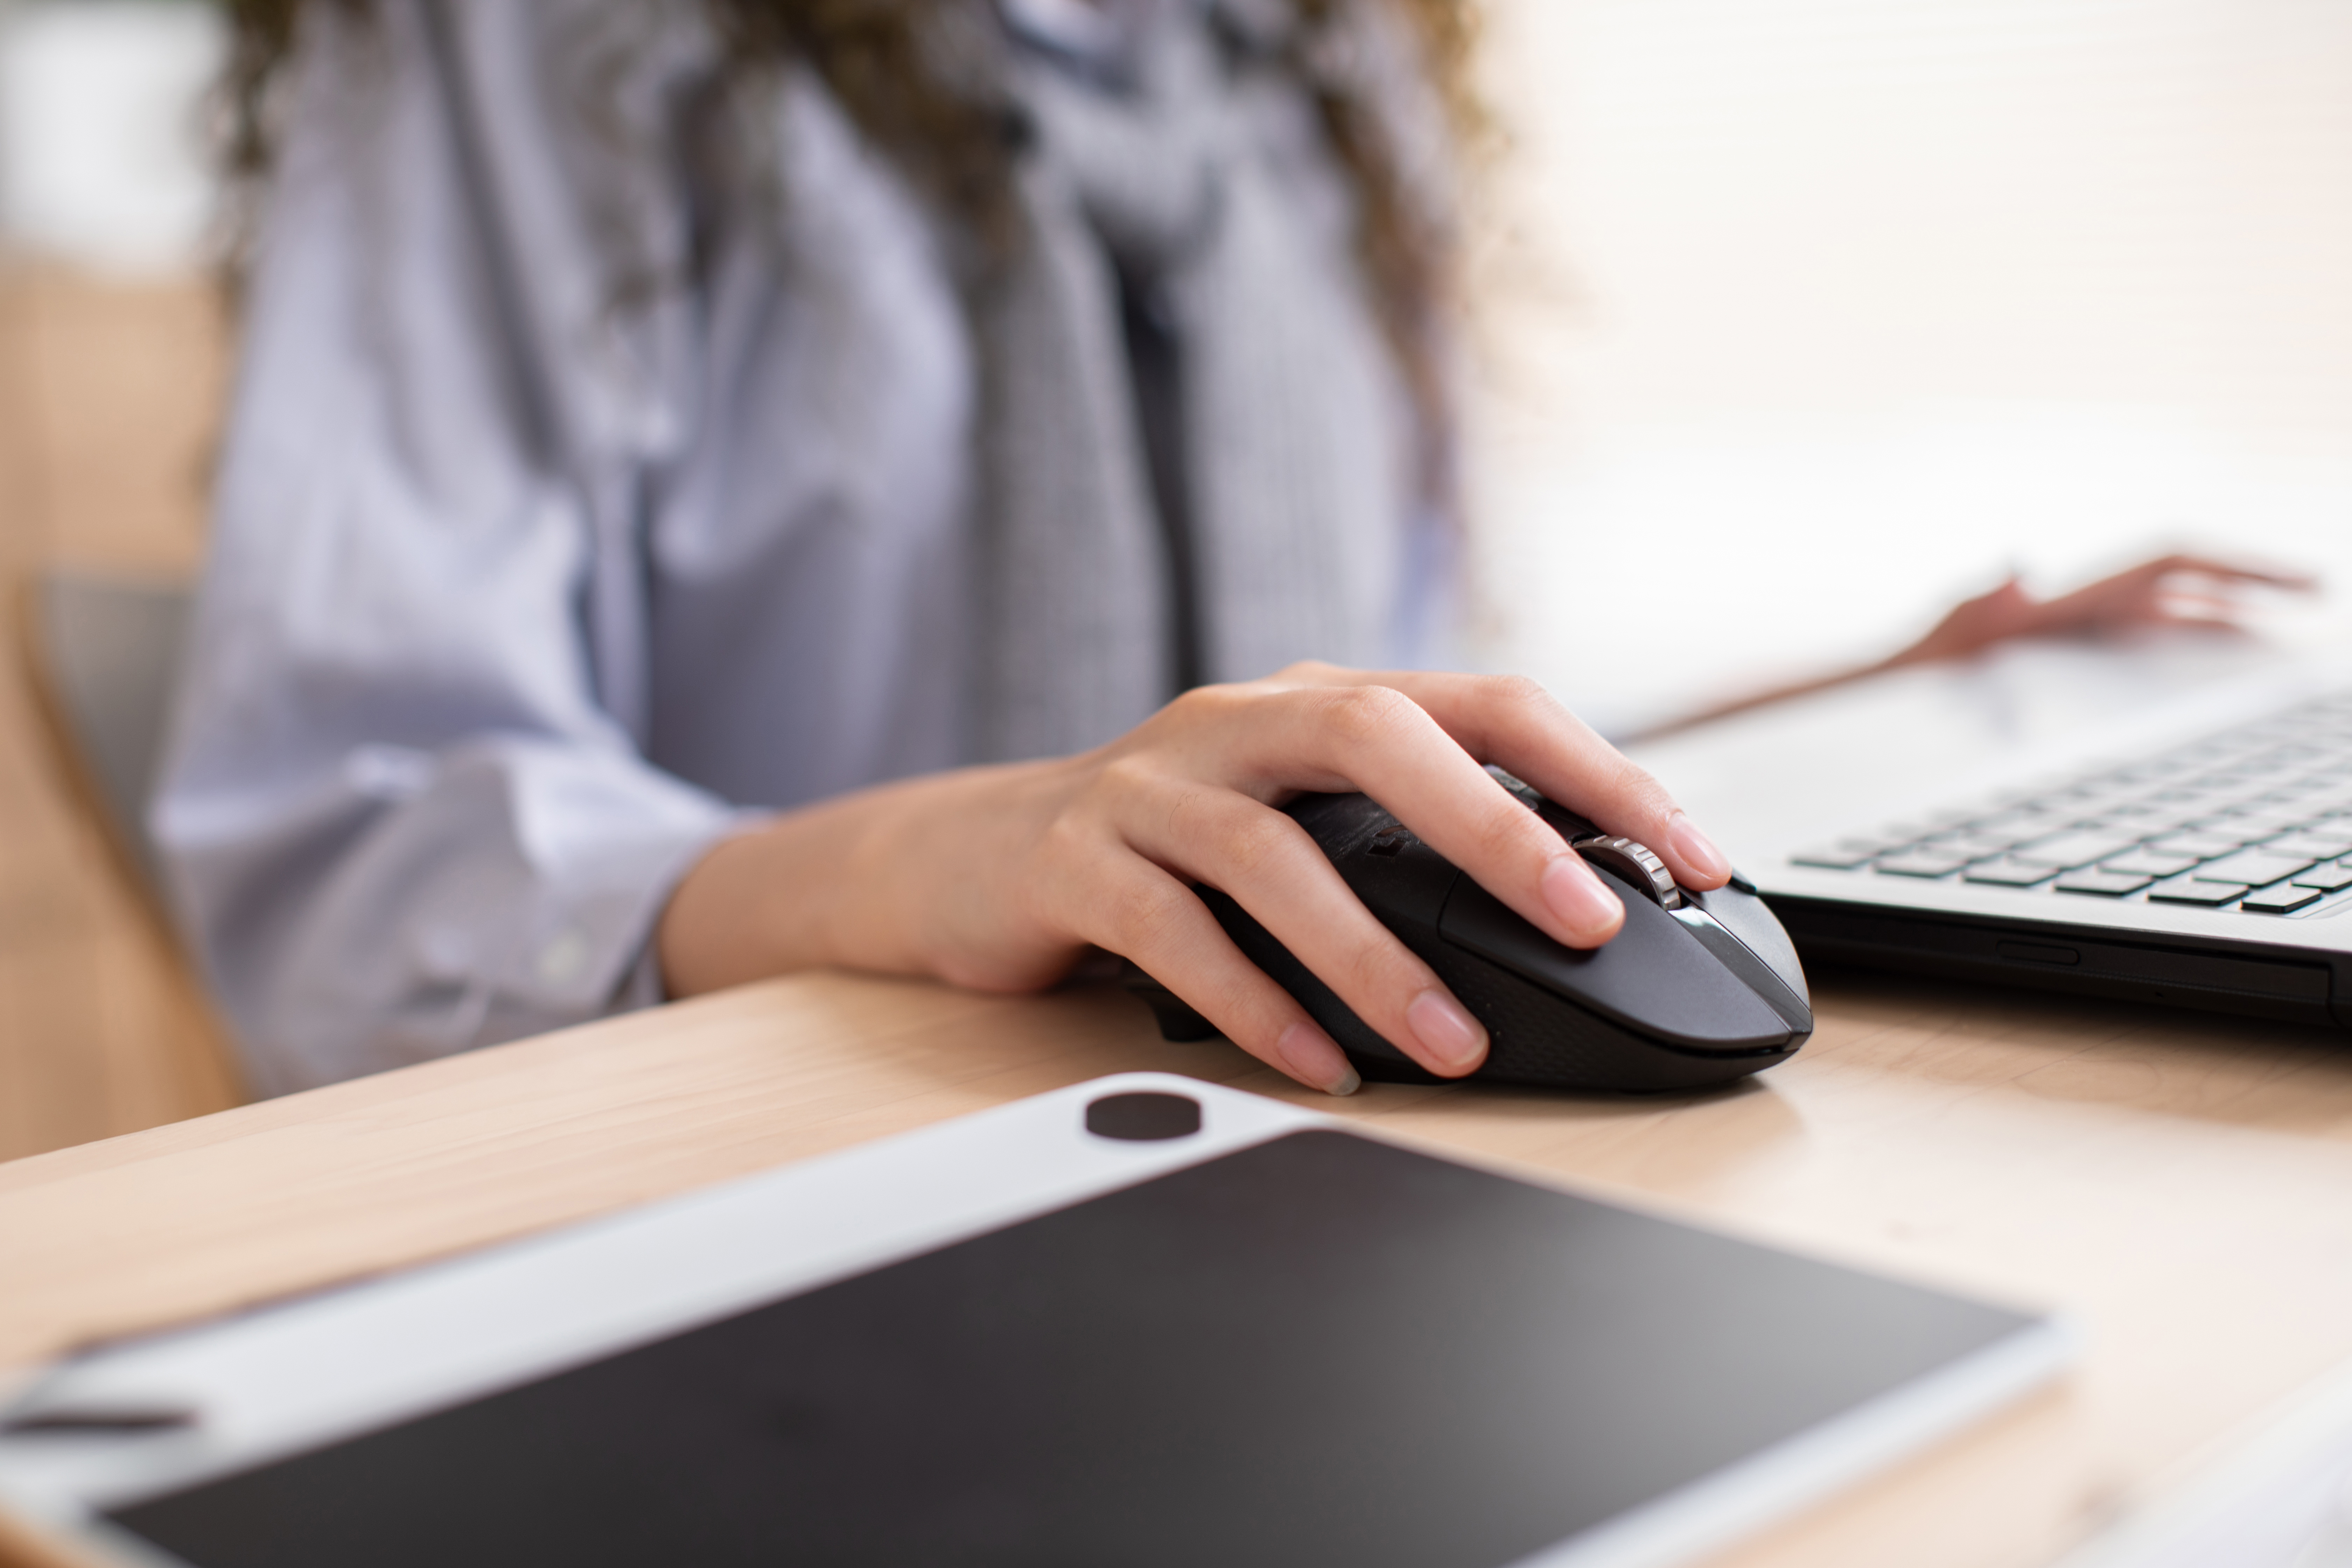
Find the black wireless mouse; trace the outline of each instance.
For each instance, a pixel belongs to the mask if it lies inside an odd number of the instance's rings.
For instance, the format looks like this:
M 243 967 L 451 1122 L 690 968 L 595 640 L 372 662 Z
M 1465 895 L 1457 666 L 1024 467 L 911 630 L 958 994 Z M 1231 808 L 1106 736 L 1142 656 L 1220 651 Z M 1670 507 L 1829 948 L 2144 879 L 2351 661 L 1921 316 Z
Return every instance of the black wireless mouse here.
M 1593 864 L 1627 906 L 1621 932 L 1600 949 L 1580 952 L 1552 941 L 1429 847 L 1379 805 L 1360 794 L 1304 795 L 1284 808 L 1310 833 L 1367 908 L 1432 967 L 1490 1033 L 1490 1053 L 1469 1079 L 1576 1089 L 1646 1092 L 1695 1089 L 1736 1079 L 1788 1059 L 1813 1031 L 1808 989 L 1793 946 L 1777 920 L 1743 879 L 1709 893 L 1679 889 L 1658 857 L 1633 840 L 1610 836 L 1499 772 L 1500 780 Z M 1300 1002 L 1369 1080 L 1441 1082 L 1368 1026 L 1229 896 L 1206 887 L 1197 889 L 1243 952 Z M 1208 1039 L 1216 1030 L 1177 997 L 1134 970 L 1129 984 L 1153 1005 L 1166 1038 Z

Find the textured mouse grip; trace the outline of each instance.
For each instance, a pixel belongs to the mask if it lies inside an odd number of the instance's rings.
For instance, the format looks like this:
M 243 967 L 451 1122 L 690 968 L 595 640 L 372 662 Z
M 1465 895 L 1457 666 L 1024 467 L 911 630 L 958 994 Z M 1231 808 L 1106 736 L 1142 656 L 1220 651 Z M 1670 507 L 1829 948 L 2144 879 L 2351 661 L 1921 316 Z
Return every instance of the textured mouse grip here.
M 1123 960 L 1119 980 L 1121 986 L 1150 1006 L 1164 1041 L 1184 1044 L 1197 1043 L 1218 1038 L 1220 1032 L 1206 1017 L 1131 961 Z
M 1735 1080 L 1785 1058 L 1795 1047 L 1727 1054 L 1682 1052 L 1648 1040 L 1590 1011 L 1556 998 L 1538 998 L 1523 979 L 1473 954 L 1455 951 L 1444 957 L 1451 989 L 1489 1031 L 1490 1053 L 1470 1079 L 1590 1091 L 1662 1092 L 1698 1089 Z M 1441 1082 L 1370 1027 L 1234 900 L 1214 889 L 1201 888 L 1200 895 L 1244 954 L 1292 994 L 1348 1054 L 1362 1077 L 1372 1081 Z
M 1735 1080 L 1787 1058 L 1803 1039 L 1772 1029 L 1787 1046 L 1727 1039 L 1692 1042 L 1693 1049 L 1638 1034 L 1609 1016 L 1530 984 L 1529 977 L 1445 937 L 1440 930 L 1462 875 L 1376 803 L 1353 795 L 1305 795 L 1285 808 L 1312 837 L 1351 888 L 1406 946 L 1433 964 L 1490 1035 L 1490 1051 L 1473 1079 L 1591 1091 L 1671 1092 L 1698 1089 Z M 1218 889 L 1203 886 L 1194 889 L 1245 956 L 1292 995 L 1341 1047 L 1367 1080 L 1441 1082 L 1375 1031 L 1236 901 Z M 1204 1017 L 1140 970 L 1129 964 L 1124 984 L 1152 1007 L 1164 1037 L 1174 1042 L 1213 1038 L 1216 1031 Z M 1570 841 L 1601 837 L 1593 826 L 1499 773 L 1497 780 Z M 1674 918 L 1643 905 L 1655 919 Z

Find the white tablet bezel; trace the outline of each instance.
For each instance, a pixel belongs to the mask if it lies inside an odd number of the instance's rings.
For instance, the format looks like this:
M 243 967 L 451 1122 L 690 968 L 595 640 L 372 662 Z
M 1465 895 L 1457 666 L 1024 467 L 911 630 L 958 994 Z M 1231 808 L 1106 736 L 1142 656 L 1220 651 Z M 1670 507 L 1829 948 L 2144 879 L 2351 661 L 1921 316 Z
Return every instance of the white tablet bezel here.
M 748 1309 L 1310 1127 L 1377 1132 L 1263 1098 L 1167 1074 L 1127 1074 L 1093 1081 L 483 1252 L 104 1350 L 59 1364 L 18 1397 L 8 1417 L 201 1412 L 187 1428 L 0 1436 L 0 1503 L 89 1563 L 185 1568 L 99 1517 L 103 1511 L 549 1375 Z M 2044 1319 L 1944 1369 L 1526 1560 L 1547 1568 L 1660 1568 L 1730 1542 L 1909 1453 L 2046 1382 L 2071 1358 L 2071 1336 Z M 1200 1132 L 1164 1142 L 1119 1142 L 1086 1131 L 1086 1106 L 1121 1091 L 1183 1094 L 1203 1109 Z

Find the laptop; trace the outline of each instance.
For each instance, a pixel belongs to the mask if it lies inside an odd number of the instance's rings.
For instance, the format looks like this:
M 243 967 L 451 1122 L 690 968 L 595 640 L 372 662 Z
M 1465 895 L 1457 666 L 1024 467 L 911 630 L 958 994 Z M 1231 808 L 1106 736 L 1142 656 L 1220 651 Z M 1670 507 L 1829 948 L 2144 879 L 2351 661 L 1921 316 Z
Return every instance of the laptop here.
M 2314 1024 L 2352 1026 L 2352 668 L 2334 660 L 2310 662 L 2180 700 L 2147 717 L 1837 833 L 1773 851 L 1750 874 L 1809 962 L 1830 961 Z

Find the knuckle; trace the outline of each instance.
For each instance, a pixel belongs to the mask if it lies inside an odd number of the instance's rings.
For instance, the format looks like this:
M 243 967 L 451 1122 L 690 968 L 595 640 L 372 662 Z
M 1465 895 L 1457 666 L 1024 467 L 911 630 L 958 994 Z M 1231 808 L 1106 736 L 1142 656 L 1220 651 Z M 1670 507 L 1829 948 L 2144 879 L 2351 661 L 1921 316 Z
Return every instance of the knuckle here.
M 1671 815 L 1675 808 L 1673 798 L 1651 773 L 1620 754 L 1612 766 L 1610 783 L 1612 790 L 1640 811 L 1661 817 Z
M 1297 830 L 1288 819 L 1268 810 L 1258 809 L 1238 814 L 1235 819 L 1222 825 L 1217 836 L 1221 859 L 1241 876 L 1248 879 L 1279 865 L 1290 857 Z
M 1491 864 L 1532 850 L 1541 855 L 1558 850 L 1559 838 L 1539 817 L 1521 805 L 1516 798 L 1504 795 L 1497 803 L 1483 810 L 1472 830 L 1475 850 Z
M 1496 702 L 1515 707 L 1549 708 L 1556 700 L 1548 688 L 1539 679 L 1522 674 L 1507 674 L 1487 678 L 1486 684 L 1488 696 Z
M 1161 711 L 1169 715 L 1181 717 L 1198 716 L 1215 708 L 1217 687 L 1197 686 L 1181 691 L 1165 704 Z
M 1160 769 L 1145 755 L 1129 753 L 1112 758 L 1102 765 L 1092 780 L 1088 794 L 1113 801 L 1129 801 L 1147 797 L 1157 789 L 1160 780 Z
M 1409 724 L 1417 709 L 1403 694 L 1387 687 L 1360 686 L 1338 689 L 1323 698 L 1319 705 L 1322 722 L 1339 740 L 1353 746 L 1376 746 L 1392 740 Z
M 1192 725 L 1216 727 L 1231 722 L 1235 716 L 1246 710 L 1259 695 L 1255 688 L 1245 684 L 1218 683 L 1190 688 L 1171 700 L 1164 711 Z
M 1228 830 L 1228 808 L 1233 797 L 1222 789 L 1203 784 L 1181 784 L 1168 790 L 1155 806 L 1149 837 L 1186 864 L 1197 865 L 1204 848 L 1214 849 Z
M 1115 900 L 1110 921 L 1111 946 L 1130 956 L 1147 954 L 1169 946 L 1183 936 L 1201 908 L 1198 898 L 1169 878 L 1139 879 Z
M 1045 825 L 1033 849 L 1037 875 L 1027 880 L 1045 895 L 1084 885 L 1095 876 L 1109 842 L 1097 825 L 1080 813 L 1065 811 Z
M 1434 976 L 1400 943 L 1377 936 L 1352 944 L 1342 959 L 1341 992 L 1375 1002 L 1374 1015 L 1387 1014 L 1400 1019 L 1414 996 L 1433 984 Z

